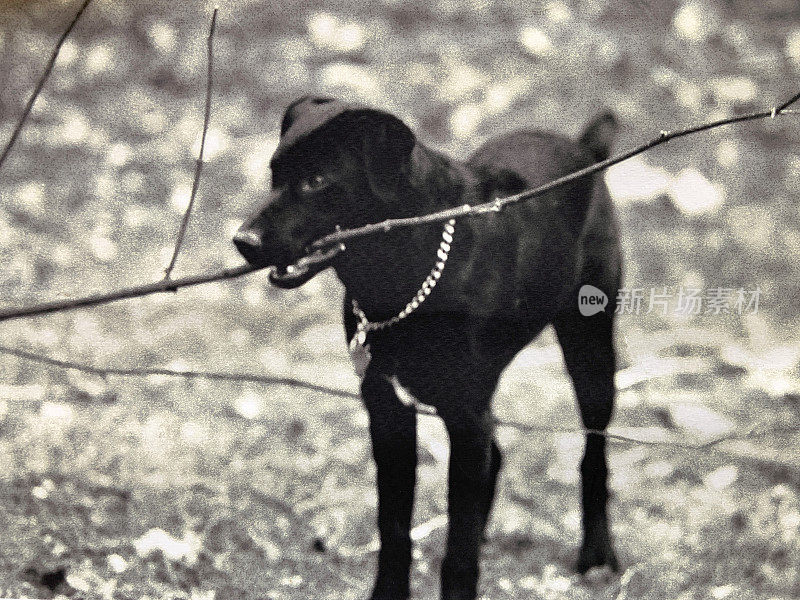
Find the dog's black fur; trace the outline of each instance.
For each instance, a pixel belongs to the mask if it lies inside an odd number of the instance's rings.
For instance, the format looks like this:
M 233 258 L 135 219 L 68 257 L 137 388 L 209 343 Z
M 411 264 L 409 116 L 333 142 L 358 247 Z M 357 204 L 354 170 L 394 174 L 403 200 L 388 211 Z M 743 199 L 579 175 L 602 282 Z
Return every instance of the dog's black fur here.
M 406 320 L 368 336 L 372 359 L 361 385 L 377 467 L 378 519 L 381 547 L 372 599 L 407 599 L 412 551 L 409 534 L 417 463 L 415 410 L 400 402 L 389 379 L 392 375 L 421 402 L 434 406 L 444 422 L 452 445 L 449 472 L 449 530 L 441 574 L 442 599 L 473 599 L 476 595 L 479 551 L 503 456 L 494 438 L 490 402 L 500 375 L 515 355 L 550 323 L 555 328 L 577 396 L 585 427 L 602 431 L 611 419 L 614 396 L 615 350 L 612 342 L 613 310 L 622 272 L 617 222 L 606 187 L 601 179 L 587 176 L 542 197 L 486 216 L 459 219 L 443 276 L 425 303 Z M 390 114 L 325 98 L 304 97 L 289 106 L 281 123 L 281 142 L 272 161 L 272 192 L 264 205 L 242 226 L 234 241 L 249 263 L 277 266 L 273 283 L 287 288 L 301 285 L 325 266 L 289 271 L 285 268 L 302 256 L 311 242 L 339 226 L 347 228 L 392 218 L 420 215 L 458 205 L 479 203 L 534 187 L 605 158 L 617 124 L 608 112 L 592 121 L 578 142 L 557 135 L 530 130 L 511 133 L 488 141 L 463 164 L 421 145 L 407 126 Z M 345 287 L 344 324 L 348 341 L 357 329 L 351 301 L 355 298 L 372 322 L 394 317 L 417 292 L 436 260 L 442 224 L 398 230 L 354 241 L 331 264 Z M 589 433 L 581 466 L 584 538 L 576 566 L 580 573 L 600 564 L 618 568 L 607 521 L 607 472 L 604 437 Z M 606 311 L 587 318 L 579 314 L 577 291 L 585 283 L 602 289 L 612 301 Z

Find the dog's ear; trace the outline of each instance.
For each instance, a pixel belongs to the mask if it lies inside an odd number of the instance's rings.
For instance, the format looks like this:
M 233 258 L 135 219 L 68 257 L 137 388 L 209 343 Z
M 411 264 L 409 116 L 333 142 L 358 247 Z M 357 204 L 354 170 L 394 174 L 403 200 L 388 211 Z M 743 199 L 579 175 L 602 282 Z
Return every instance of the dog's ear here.
M 283 137 L 297 119 L 306 116 L 314 109 L 319 106 L 331 103 L 336 101 L 335 98 L 306 95 L 295 100 L 287 107 L 282 118 L 280 128 L 280 135 Z
M 510 170 L 487 165 L 481 165 L 475 169 L 480 179 L 479 187 L 483 197 L 502 197 L 518 193 L 526 189 L 527 185 L 524 179 L 518 174 Z
M 365 167 L 370 186 L 375 194 L 380 197 L 390 197 L 395 195 L 402 177 L 409 173 L 411 153 L 416 143 L 416 138 L 408 126 L 395 116 L 382 111 L 367 109 L 359 112 L 359 134 L 361 138 Z
M 619 130 L 619 123 L 615 115 L 609 111 L 605 111 L 596 116 L 586 127 L 580 138 L 580 143 L 584 145 L 587 149 L 591 151 L 597 161 L 605 160 L 609 155 L 611 146 Z

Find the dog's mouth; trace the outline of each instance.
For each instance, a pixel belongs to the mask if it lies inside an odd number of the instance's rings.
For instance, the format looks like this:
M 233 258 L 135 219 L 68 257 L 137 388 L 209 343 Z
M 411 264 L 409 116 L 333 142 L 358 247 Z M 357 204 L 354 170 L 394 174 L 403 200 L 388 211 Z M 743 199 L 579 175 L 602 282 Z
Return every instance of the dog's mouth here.
M 312 253 L 302 257 L 293 264 L 285 266 L 277 266 L 271 270 L 268 277 L 271 284 L 282 289 L 292 289 L 301 286 L 325 269 L 330 266 L 332 260 L 344 249 L 339 245 L 325 250 L 317 250 Z

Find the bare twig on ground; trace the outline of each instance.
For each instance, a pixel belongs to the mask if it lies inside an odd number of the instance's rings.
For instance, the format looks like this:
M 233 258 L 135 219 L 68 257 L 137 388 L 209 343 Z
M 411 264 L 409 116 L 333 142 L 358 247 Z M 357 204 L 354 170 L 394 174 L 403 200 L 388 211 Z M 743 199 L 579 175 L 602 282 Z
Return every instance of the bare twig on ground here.
M 172 257 L 165 271 L 164 279 L 169 280 L 176 263 L 186 232 L 191 212 L 193 208 L 199 186 L 204 160 L 205 143 L 210 120 L 211 110 L 213 62 L 213 42 L 218 8 L 214 8 L 207 40 L 207 75 L 205 101 L 204 119 L 199 153 L 196 162 L 193 182 L 189 202 L 183 216 L 178 232 Z
M 418 542 L 424 539 L 437 530 L 446 527 L 448 522 L 447 514 L 439 514 L 424 522 L 413 527 L 410 532 L 410 537 L 413 542 Z
M 516 421 L 501 419 L 496 419 L 496 425 L 511 428 L 528 433 L 561 433 L 581 435 L 590 434 L 595 434 L 612 440 L 643 445 L 687 449 L 707 449 L 716 446 L 725 441 L 744 439 L 752 436 L 761 428 L 757 423 L 742 431 L 732 431 L 707 440 L 692 442 L 686 442 L 673 439 L 649 439 L 624 435 L 610 431 L 585 428 L 555 428 L 543 425 L 536 425 L 523 423 Z M 643 430 L 652 432 L 655 428 L 646 428 Z M 658 428 L 659 431 L 670 431 L 663 428 Z M 675 437 L 671 432 L 668 437 Z
M 628 596 L 628 587 L 632 578 L 644 567 L 641 565 L 637 565 L 628 569 L 627 569 L 619 579 L 619 590 L 615 600 L 627 600 Z
M 9 140 L 6 144 L 0 156 L 0 169 L 13 147 L 23 128 L 36 100 L 40 94 L 49 76 L 52 71 L 63 44 L 92 0 L 84 0 L 74 17 L 59 39 L 47 64 L 44 71 L 38 81 L 15 127 Z
M 314 242 L 311 247 L 315 250 L 332 246 L 350 240 L 400 228 L 447 221 L 451 218 L 480 215 L 499 211 L 508 205 L 535 198 L 578 179 L 598 172 L 670 140 L 729 124 L 789 114 L 799 114 L 795 111 L 789 111 L 787 107 L 800 100 L 800 93 L 771 110 L 719 120 L 676 132 L 663 132 L 656 138 L 634 149 L 563 177 L 531 190 L 487 203 L 471 206 L 467 205 L 413 218 L 393 219 L 352 229 L 338 231 Z M 143 296 L 158 292 L 173 291 L 182 287 L 237 277 L 259 269 L 249 266 L 242 266 L 232 269 L 227 269 L 219 273 L 164 281 L 78 299 L 45 303 L 22 308 L 0 310 L 0 321 L 102 304 L 122 299 Z
M 181 370 L 158 368 L 103 368 L 69 361 L 65 361 L 5 346 L 0 346 L 0 353 L 12 355 L 28 360 L 64 369 L 74 370 L 103 377 L 110 376 L 138 377 L 161 376 L 203 379 L 222 381 L 234 381 L 274 385 L 283 385 L 307 389 L 345 398 L 360 399 L 359 394 L 326 386 L 319 385 L 294 378 L 288 377 L 261 375 L 241 373 L 233 373 Z
M 448 516 L 445 514 L 439 514 L 413 527 L 410 531 L 410 539 L 416 543 L 422 541 L 436 531 L 447 527 L 448 523 Z M 342 548 L 338 549 L 337 554 L 342 557 L 351 559 L 361 557 L 379 551 L 380 545 L 378 538 L 374 536 L 369 542 L 352 548 Z
M 106 368 L 57 359 L 15 348 L 0 345 L 0 354 L 6 354 L 58 368 L 75 370 L 103 377 L 110 376 L 145 377 L 156 375 L 187 378 L 199 378 L 222 381 L 234 381 L 272 385 L 282 385 L 310 390 L 351 399 L 361 399 L 358 393 L 309 382 L 289 377 L 221 372 L 177 370 L 158 368 Z M 738 440 L 753 436 L 760 427 L 757 423 L 742 431 L 733 431 L 707 440 L 692 442 L 686 442 L 674 439 L 647 439 L 643 437 L 634 437 L 604 430 L 581 428 L 569 428 L 530 424 L 495 417 L 495 422 L 498 427 L 509 427 L 525 433 L 552 433 L 581 435 L 594 434 L 613 440 L 643 445 L 689 449 L 709 449 L 727 440 Z M 420 416 L 437 416 L 434 408 L 423 405 L 416 408 Z M 674 434 L 670 432 L 667 437 L 675 438 Z M 652 427 L 644 429 L 652 434 Z M 667 431 L 660 427 L 658 431 Z

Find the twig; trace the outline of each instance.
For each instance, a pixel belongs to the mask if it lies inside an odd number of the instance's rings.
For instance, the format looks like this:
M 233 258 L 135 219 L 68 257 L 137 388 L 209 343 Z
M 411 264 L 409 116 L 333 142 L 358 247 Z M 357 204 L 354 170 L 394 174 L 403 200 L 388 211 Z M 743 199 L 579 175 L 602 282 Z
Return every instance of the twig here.
M 425 224 L 446 222 L 450 219 L 499 212 L 508 206 L 538 197 L 576 180 L 596 173 L 671 140 L 729 124 L 796 113 L 785 110 L 800 99 L 799 93 L 779 106 L 768 111 L 763 111 L 719 120 L 675 132 L 662 131 L 659 136 L 625 153 L 610 158 L 547 183 L 534 189 L 473 206 L 465 205 L 417 217 L 391 219 L 357 228 L 337 231 L 323 237 L 310 244 L 314 251 L 350 240 L 378 233 L 388 232 L 394 229 L 417 226 Z
M 393 219 L 352 229 L 342 230 L 326 236 L 312 243 L 311 248 L 315 250 L 326 248 L 352 239 L 389 231 L 393 229 L 447 221 L 452 218 L 498 212 L 508 205 L 540 196 L 554 189 L 586 176 L 593 174 L 632 157 L 669 140 L 729 124 L 788 114 L 799 114 L 786 108 L 800 99 L 799 93 L 785 103 L 771 110 L 716 121 L 677 132 L 662 132 L 660 136 L 632 150 L 555 180 L 543 186 L 491 202 L 472 206 L 467 205 L 413 218 Z M 0 321 L 107 303 L 122 299 L 143 296 L 158 292 L 173 291 L 181 287 L 237 277 L 265 267 L 241 266 L 214 274 L 194 276 L 135 287 L 116 292 L 59 302 L 49 302 L 24 308 L 0 310 Z
M 165 280 L 106 293 L 102 293 L 70 300 L 48 302 L 23 308 L 12 308 L 0 310 L 0 321 L 8 320 L 26 316 L 46 314 L 82 307 L 93 306 L 107 303 L 118 300 L 144 296 L 161 292 L 174 291 L 179 288 L 193 286 L 211 282 L 236 278 L 258 269 L 247 265 L 243 265 L 233 268 L 229 268 L 215 273 L 195 275 L 171 280 Z
M 800 100 L 800 92 L 799 92 L 783 104 L 779 106 L 775 109 L 775 113 L 778 114 L 782 113 L 786 109 L 791 105 Z
M 350 399 L 361 399 L 358 393 L 309 382 L 293 378 L 254 374 L 175 370 L 159 368 L 104 368 L 71 361 L 61 360 L 15 348 L 0 345 L 0 353 L 12 355 L 28 360 L 60 368 L 75 370 L 104 377 L 111 375 L 121 376 L 144 377 L 155 375 L 189 378 L 199 378 L 222 381 L 236 381 L 274 385 L 282 385 L 301 388 Z M 675 440 L 652 440 L 624 435 L 603 430 L 580 428 L 568 428 L 528 424 L 495 417 L 494 421 L 498 427 L 508 427 L 527 433 L 555 433 L 580 435 L 595 434 L 611 440 L 643 445 L 691 449 L 708 449 L 726 440 L 750 438 L 760 427 L 756 424 L 741 432 L 734 431 L 702 442 L 683 442 Z M 435 410 L 427 409 L 427 405 L 417 405 L 415 407 L 421 417 L 437 416 Z M 423 411 L 419 406 L 426 407 Z
M 511 428 L 528 433 L 560 433 L 581 435 L 594 434 L 601 436 L 607 439 L 643 445 L 689 449 L 704 449 L 711 448 L 727 440 L 744 439 L 753 436 L 760 427 L 758 423 L 742 431 L 732 431 L 701 442 L 684 442 L 676 440 L 650 440 L 642 438 L 628 436 L 604 430 L 585 428 L 556 428 L 545 426 L 528 424 L 502 419 L 494 419 L 498 426 Z
M 628 594 L 628 587 L 632 579 L 638 572 L 642 570 L 642 565 L 637 565 L 626 570 L 621 577 L 619 581 L 619 590 L 615 600 L 627 600 Z
M 410 539 L 414 542 L 418 542 L 425 539 L 435 531 L 448 526 L 448 516 L 445 514 L 439 514 L 424 522 L 413 527 L 410 531 Z M 380 551 L 380 543 L 378 537 L 373 537 L 369 542 L 352 548 L 343 548 L 338 550 L 337 554 L 342 557 L 351 559 L 360 557 Z
M 180 370 L 159 368 L 103 368 L 75 362 L 62 360 L 5 346 L 0 346 L 0 353 L 12 355 L 28 360 L 64 369 L 74 370 L 103 377 L 108 376 L 147 377 L 157 375 L 171 377 L 193 378 L 223 381 L 235 381 L 295 387 L 321 392 L 335 396 L 354 399 L 360 399 L 359 394 L 353 392 L 316 384 L 294 378 L 254 374 Z
M 165 271 L 164 279 L 169 280 L 176 263 L 186 232 L 190 216 L 199 186 L 204 160 L 204 150 L 211 112 L 212 86 L 213 60 L 213 42 L 218 8 L 214 8 L 207 40 L 207 74 L 204 119 L 199 154 L 196 162 L 193 182 L 189 202 L 180 225 L 172 257 Z
M 380 543 L 377 537 L 373 536 L 373 538 L 368 542 L 364 544 L 350 548 L 339 548 L 336 553 L 339 557 L 350 559 L 362 557 L 379 551 L 380 547 Z
M 53 51 L 44 71 L 37 83 L 9 140 L 6 144 L 0 156 L 0 168 L 1 168 L 19 136 L 36 100 L 37 99 L 53 68 L 63 44 L 89 4 L 92 0 L 84 0 L 74 17 L 59 39 Z
M 412 528 L 410 532 L 410 537 L 412 541 L 419 542 L 427 537 L 436 530 L 445 527 L 449 521 L 446 514 L 440 514 Z

